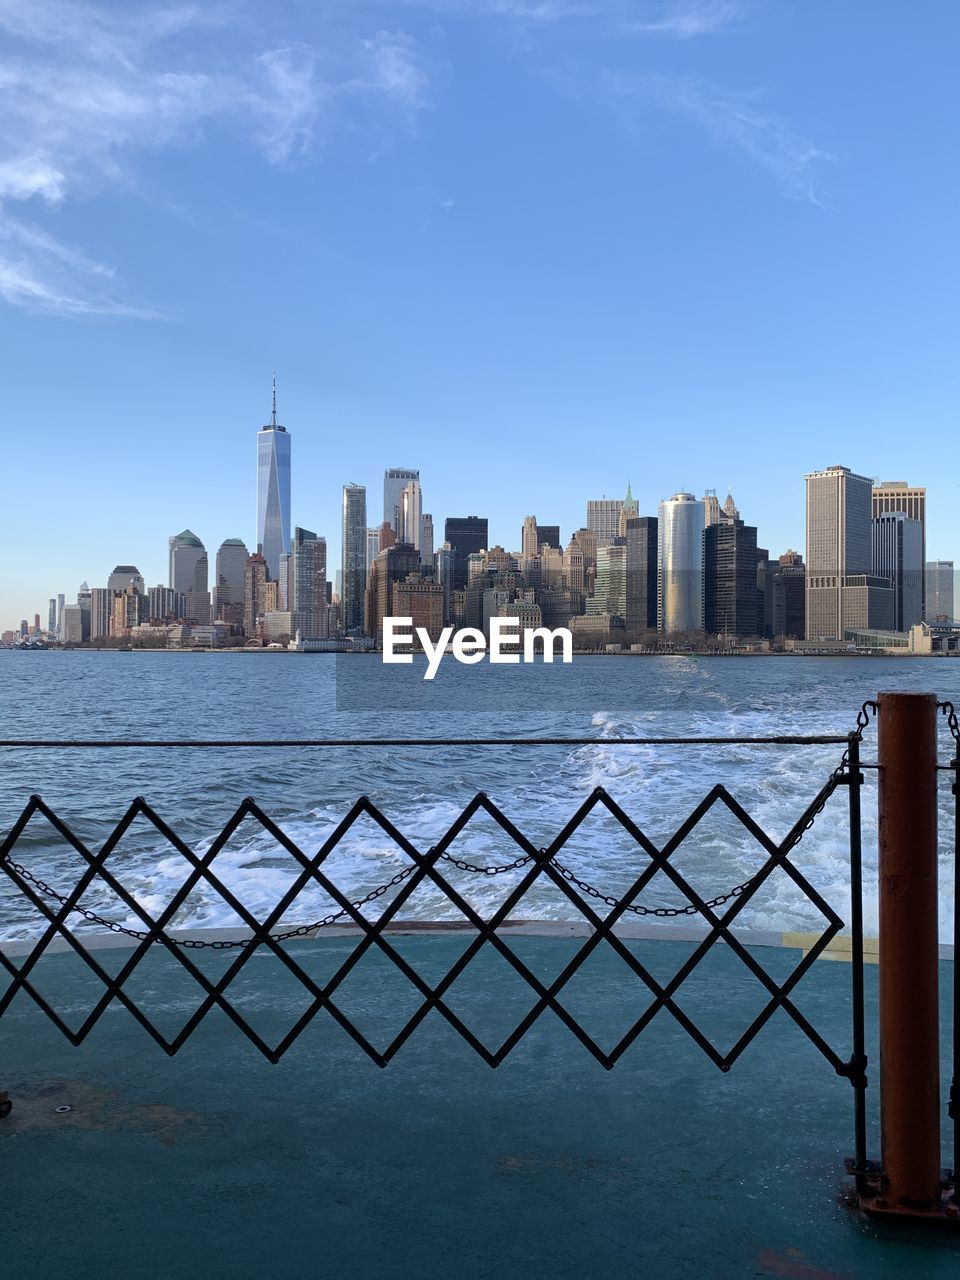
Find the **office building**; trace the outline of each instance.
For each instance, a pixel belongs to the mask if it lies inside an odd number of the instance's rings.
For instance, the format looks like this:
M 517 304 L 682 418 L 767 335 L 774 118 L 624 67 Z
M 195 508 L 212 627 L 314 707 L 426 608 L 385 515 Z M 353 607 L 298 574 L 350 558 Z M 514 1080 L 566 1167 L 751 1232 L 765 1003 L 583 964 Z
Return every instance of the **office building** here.
M 879 630 L 893 626 L 893 592 L 889 580 L 873 574 L 873 481 L 840 465 L 806 475 L 806 610 L 805 632 L 807 640 L 845 640 L 847 631 Z
M 904 481 L 883 481 L 872 488 L 872 515 L 875 519 L 883 515 L 900 512 L 909 519 L 917 521 L 920 525 L 921 537 L 921 565 L 926 563 L 926 488 L 911 486 Z M 921 577 L 922 608 L 925 600 L 925 583 Z
M 79 585 L 76 602 L 81 611 L 82 633 L 82 639 L 84 643 L 90 641 L 91 629 L 91 591 L 86 581 Z
M 425 573 L 432 573 L 434 568 L 434 531 L 432 514 L 424 513 L 421 517 L 421 528 L 419 549 L 421 561 Z
M 454 553 L 453 589 L 463 589 L 468 583 L 468 559 L 471 555 L 485 550 L 488 544 L 488 520 L 474 515 L 466 517 L 451 517 L 446 519 L 444 527 L 444 541 Z
M 621 538 L 625 537 L 627 522 L 639 516 L 639 509 L 637 503 L 632 494 L 631 485 L 628 481 L 627 491 L 619 512 L 617 537 Z
M 366 587 L 363 603 L 364 609 L 362 623 L 364 632 L 381 642 L 383 617 L 391 616 L 411 616 L 399 613 L 395 599 L 395 585 L 414 574 L 418 581 L 422 581 L 419 574 L 419 554 L 412 544 L 397 543 L 379 553 L 374 562 Z M 442 610 L 443 603 L 442 587 L 436 596 L 437 608 Z
M 703 573 L 704 595 L 704 628 L 709 634 L 731 637 L 753 636 L 763 633 L 762 602 L 758 595 L 758 562 L 757 529 L 738 520 L 722 519 L 704 528 L 704 556 Z
M 295 527 L 293 535 L 293 573 L 292 608 L 294 631 L 299 631 L 303 639 L 327 639 L 327 576 L 326 539 L 300 527 Z
M 58 617 L 57 598 L 49 598 L 48 613 L 48 631 L 52 634 L 56 634 L 58 627 Z
M 766 638 L 781 637 L 785 634 L 786 618 L 786 602 L 785 581 L 781 573 L 779 563 L 771 558 L 767 548 L 757 548 L 757 583 L 758 599 L 756 634 Z
M 524 518 L 521 534 L 521 561 L 531 560 L 536 557 L 539 551 L 539 538 L 537 521 L 535 516 L 529 515 Z
M 811 640 L 844 640 L 848 630 L 883 629 L 893 627 L 893 593 L 890 581 L 873 574 L 872 531 L 872 480 L 839 465 L 806 475 L 806 639 Z
M 923 580 L 924 572 L 922 528 L 919 521 L 908 517 L 898 510 L 875 516 L 873 520 L 873 573 L 879 577 L 890 580 L 894 594 L 894 630 L 908 631 L 923 620 Z
M 411 618 L 414 635 L 418 628 L 423 628 L 435 644 L 439 640 L 444 625 L 443 616 L 443 589 L 441 584 L 413 573 L 392 585 L 392 608 L 395 612 L 394 616 Z
M 411 481 L 419 481 L 419 470 L 407 468 L 389 468 L 384 472 L 383 493 L 383 523 L 389 525 L 394 532 L 396 541 L 401 541 L 402 497 L 403 489 Z
M 719 523 L 721 510 L 719 501 L 716 495 L 716 489 L 706 489 L 702 500 L 704 507 L 705 528 Z
M 271 422 L 263 426 L 257 434 L 257 544 L 266 564 L 269 578 L 279 580 L 281 555 L 290 553 L 291 497 L 291 438 L 285 427 L 278 423 L 276 404 L 276 379 L 274 374 Z
M 156 623 L 166 623 L 183 622 L 187 609 L 185 595 L 168 587 L 158 585 L 147 590 L 146 620 Z
M 624 520 L 624 541 L 626 549 L 626 621 L 628 628 L 635 632 L 657 629 L 658 543 L 658 518 L 633 515 Z
M 83 621 L 81 608 L 77 605 L 65 606 L 62 612 L 60 642 L 64 644 L 80 644 L 83 640 Z
M 613 542 L 619 535 L 620 514 L 623 504 L 623 500 L 603 498 L 599 500 L 588 500 L 587 505 L 587 528 L 596 535 L 598 547 Z
M 942 623 L 954 621 L 955 615 L 955 573 L 953 560 L 938 560 L 926 562 L 925 570 L 925 593 L 927 620 L 932 623 Z
M 597 552 L 597 567 L 594 593 L 586 601 L 586 613 L 591 616 L 601 615 L 619 618 L 625 620 L 627 608 L 627 551 L 626 540 L 618 538 L 609 543 L 601 543 Z
M 268 611 L 269 600 L 267 590 L 268 573 L 265 557 L 259 553 L 254 553 L 247 557 L 244 574 L 244 603 L 243 626 L 244 632 L 248 639 L 256 636 L 258 622 L 262 614 Z
M 689 493 L 680 492 L 659 504 L 658 542 L 658 629 L 663 632 L 699 630 L 703 628 L 703 538 L 705 523 L 704 504 Z
M 733 523 L 740 518 L 740 513 L 736 505 L 731 492 L 729 490 L 726 498 L 720 510 L 719 520 L 722 522 Z
M 454 554 L 450 546 L 444 545 L 435 552 L 435 566 L 434 577 L 443 590 L 442 600 L 443 610 L 443 621 L 446 626 L 451 620 L 454 562 Z
M 174 590 L 184 594 L 206 592 L 208 588 L 208 558 L 204 545 L 197 535 L 188 529 L 168 539 L 169 557 L 168 585 Z
M 343 486 L 342 499 L 341 619 L 344 635 L 357 635 L 362 633 L 364 624 L 364 596 L 366 584 L 366 534 L 367 526 L 366 503 L 366 489 L 363 485 L 350 484 Z
M 376 556 L 382 548 L 380 544 L 381 528 L 367 528 L 366 545 L 366 568 L 368 573 Z
M 135 565 L 117 565 L 109 576 L 107 583 L 107 589 L 112 592 L 124 591 L 132 584 L 142 595 L 145 591 L 144 579 Z
M 113 590 L 108 587 L 102 588 L 91 588 L 90 637 L 91 641 L 101 640 L 109 636 L 112 605 Z
M 413 545 L 419 552 L 421 537 L 422 499 L 419 479 L 411 479 L 403 487 L 400 497 L 400 518 L 397 541 Z
M 242 625 L 244 600 L 245 567 L 250 553 L 241 538 L 227 538 L 221 545 L 217 553 L 215 563 L 215 581 L 212 596 L 212 616 L 214 620 L 223 620 L 238 625 Z
M 782 579 L 784 602 L 784 621 L 783 634 L 790 638 L 803 639 L 805 635 L 805 587 L 806 571 L 802 556 L 791 549 L 779 557 L 778 564 L 774 571 Z

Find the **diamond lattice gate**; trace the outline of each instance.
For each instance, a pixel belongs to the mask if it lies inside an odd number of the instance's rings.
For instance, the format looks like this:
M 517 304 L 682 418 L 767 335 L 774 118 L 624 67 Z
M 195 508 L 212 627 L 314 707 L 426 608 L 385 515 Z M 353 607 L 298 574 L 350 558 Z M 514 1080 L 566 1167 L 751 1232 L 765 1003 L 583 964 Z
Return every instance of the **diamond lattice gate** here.
M 18 955 L 0 946 L 0 961 L 10 980 L 0 996 L 0 1020 L 19 992 L 25 993 L 75 1046 L 83 1042 L 112 1003 L 121 1005 L 167 1054 L 177 1054 L 212 1009 L 219 1009 L 267 1060 L 276 1063 L 319 1015 L 326 1014 L 380 1067 L 385 1067 L 434 1011 L 491 1067 L 499 1066 L 548 1010 L 604 1068 L 611 1069 L 657 1015 L 670 1016 L 721 1071 L 729 1070 L 778 1009 L 788 1015 L 836 1073 L 852 1086 L 855 1119 L 854 1170 L 859 1182 L 866 1174 L 864 1007 L 859 745 L 868 720 L 867 703 L 851 735 L 752 739 L 617 739 L 615 745 L 844 745 L 841 760 L 782 840 L 771 837 L 724 785 L 714 785 L 666 841 L 658 845 L 604 788 L 595 788 L 546 847 L 533 842 L 486 794 L 477 793 L 437 843 L 423 850 L 366 797 L 360 797 L 316 852 L 302 850 L 252 799 L 245 799 L 202 854 L 194 851 L 143 798 L 135 799 L 101 847 L 94 852 L 40 796 L 31 797 L 0 846 L 0 870 L 46 922 L 39 937 Z M 733 930 L 738 918 L 775 873 L 784 875 L 822 918 L 825 926 L 787 978 L 777 981 Z M 726 1053 L 721 1051 L 677 1001 L 684 985 L 716 947 L 726 947 L 764 990 L 763 1005 Z M 598 948 L 610 947 L 650 999 L 614 1045 L 604 1048 L 564 1003 L 565 990 Z M 487 948 L 492 948 L 532 993 L 533 1004 L 497 1046 L 486 1045 L 451 1005 L 451 988 Z M 676 856 L 707 816 L 718 811 L 737 821 L 762 851 L 764 860 L 752 876 L 716 897 L 704 898 L 676 864 Z M 509 943 L 510 914 L 538 882 L 562 895 L 567 917 L 586 926 L 586 936 L 554 979 L 543 980 Z M 297 872 L 269 914 L 257 917 L 218 875 L 217 860 L 242 823 L 253 821 L 292 858 Z M 371 951 L 395 967 L 416 993 L 417 1005 L 386 1045 L 377 1048 L 337 999 L 348 977 Z M 428 886 L 459 913 L 470 940 L 444 974 L 429 981 L 407 960 L 391 936 L 404 923 L 404 908 L 421 886 Z M 852 1054 L 841 1055 L 797 1006 L 794 991 L 838 933 L 850 931 Z M 790 855 L 839 789 L 847 790 L 850 904 L 848 921 L 815 888 Z M 259 949 L 269 952 L 307 995 L 307 1006 L 284 1035 L 270 1043 L 252 1024 L 230 989 Z M 184 860 L 188 873 L 161 910 L 152 913 L 114 870 L 110 859 L 134 822 L 145 823 Z M 626 891 L 615 896 L 577 876 L 564 859 L 566 848 L 588 819 L 599 814 L 612 821 L 641 857 L 643 868 Z M 404 868 L 359 899 L 352 899 L 327 871 L 327 864 L 361 819 L 373 823 L 405 856 Z M 150 951 L 163 947 L 200 991 L 200 1003 L 175 1035 L 166 1035 L 128 988 Z M 619 926 L 642 917 L 687 917 L 702 925 L 702 936 L 671 977 L 661 982 L 632 949 Z M 73 1028 L 33 980 L 36 966 L 51 945 L 68 946 L 98 981 L 99 996 L 79 1026 Z M 66 893 L 47 882 L 19 853 L 35 822 L 46 821 L 81 861 L 82 871 Z M 198 886 L 222 901 L 245 926 L 235 936 L 214 938 L 174 927 L 178 913 Z M 310 974 L 288 943 L 318 937 L 333 926 L 348 928 L 352 944 L 333 974 L 322 981 Z M 465 861 L 454 852 L 454 842 L 477 815 L 493 820 L 511 855 L 495 864 Z M 482 915 L 450 878 L 450 869 L 479 878 L 511 874 L 516 881 L 494 911 Z M 413 740 L 407 747 L 589 745 L 597 739 Z M 110 973 L 90 941 L 99 930 L 129 937 L 129 955 Z M 319 889 L 334 907 L 321 919 L 282 928 L 304 894 Z M 127 743 L 65 744 L 92 747 L 349 746 L 322 740 L 296 743 Z M 130 912 L 127 921 L 113 919 L 83 904 L 93 886 L 104 888 Z M 215 978 L 194 957 L 204 948 L 235 953 Z M 658 875 L 681 905 L 652 905 L 644 895 Z

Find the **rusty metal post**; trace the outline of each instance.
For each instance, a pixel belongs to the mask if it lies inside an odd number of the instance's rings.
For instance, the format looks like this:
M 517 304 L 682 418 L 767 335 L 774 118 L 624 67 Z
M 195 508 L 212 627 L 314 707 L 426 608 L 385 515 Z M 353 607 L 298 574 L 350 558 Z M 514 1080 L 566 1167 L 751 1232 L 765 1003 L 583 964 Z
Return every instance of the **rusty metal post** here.
M 879 788 L 879 990 L 882 1190 L 876 1207 L 899 1213 L 936 1213 L 941 1207 L 940 1087 L 936 728 L 937 700 L 934 694 L 889 692 L 878 695 Z

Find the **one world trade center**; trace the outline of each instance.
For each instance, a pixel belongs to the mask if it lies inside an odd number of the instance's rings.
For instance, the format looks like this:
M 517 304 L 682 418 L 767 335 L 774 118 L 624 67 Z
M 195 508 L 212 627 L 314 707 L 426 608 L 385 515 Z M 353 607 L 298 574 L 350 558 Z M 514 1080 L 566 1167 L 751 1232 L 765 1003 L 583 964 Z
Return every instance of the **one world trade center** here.
M 279 581 L 281 556 L 290 553 L 290 492 L 291 438 L 285 427 L 277 423 L 276 398 L 276 379 L 274 374 L 272 418 L 270 423 L 263 426 L 257 434 L 257 543 L 266 562 L 269 579 Z

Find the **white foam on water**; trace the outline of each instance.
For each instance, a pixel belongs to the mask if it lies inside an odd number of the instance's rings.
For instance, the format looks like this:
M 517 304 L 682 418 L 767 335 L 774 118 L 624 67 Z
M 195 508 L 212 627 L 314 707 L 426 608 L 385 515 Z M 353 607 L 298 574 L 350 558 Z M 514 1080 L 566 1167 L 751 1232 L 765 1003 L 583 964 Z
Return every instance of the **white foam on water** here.
M 715 783 L 721 782 L 775 843 L 782 840 L 839 762 L 841 746 L 617 746 L 614 739 L 637 736 L 756 736 L 832 732 L 851 722 L 875 668 L 796 665 L 784 658 L 742 667 L 690 658 L 650 663 L 628 660 L 602 668 L 650 683 L 644 707 L 617 711 L 619 688 L 594 712 L 553 723 L 544 736 L 597 736 L 597 745 L 546 751 L 510 748 L 475 759 L 466 750 L 440 757 L 412 752 L 358 765 L 330 757 L 313 774 L 301 767 L 293 785 L 281 761 L 237 777 L 307 857 L 315 855 L 362 790 L 423 854 L 447 831 L 480 785 L 537 848 L 549 844 L 595 788 L 602 787 L 658 846 L 662 846 Z M 245 824 L 212 864 L 215 874 L 258 920 L 268 915 L 301 871 L 294 860 L 255 824 Z M 756 872 L 764 856 L 749 831 L 717 810 L 681 846 L 674 861 L 705 898 L 726 891 Z M 849 918 L 848 791 L 841 787 L 790 855 L 790 861 L 846 922 Z M 323 866 L 346 896 L 355 901 L 411 864 L 383 830 L 359 823 Z M 646 862 L 630 842 L 586 824 L 559 856 L 604 893 L 624 894 Z M 189 864 L 158 839 L 121 854 L 110 866 L 153 917 L 162 912 L 189 873 Z M 778 872 L 736 918 L 744 928 L 780 931 L 820 929 L 824 918 L 788 877 Z M 177 808 L 201 834 L 193 849 L 202 855 L 223 819 L 203 820 L 222 780 L 185 774 L 172 770 L 159 808 L 177 830 Z M 495 824 L 477 819 L 460 834 L 452 852 L 481 864 L 510 862 L 522 852 Z M 863 793 L 864 932 L 876 935 L 876 780 L 870 772 Z M 437 869 L 484 915 L 494 912 L 522 873 L 501 877 L 471 875 L 442 862 Z M 172 922 L 178 927 L 239 925 L 242 921 L 213 887 L 201 880 Z M 7 937 L 37 936 L 44 923 L 5 878 L 0 878 L 0 934 Z M 947 938 L 952 928 L 952 800 L 945 785 L 941 793 L 941 933 Z M 574 907 L 545 879 L 532 887 L 512 914 L 558 920 L 575 915 Z M 330 894 L 310 881 L 283 916 L 282 925 L 316 921 L 340 909 Z M 65 890 L 75 875 L 55 846 L 37 835 L 30 840 L 29 867 Z M 456 919 L 460 913 L 437 887 L 425 882 L 398 913 L 401 918 Z M 83 903 L 135 929 L 143 922 L 104 887 L 94 885 Z M 646 905 L 682 906 L 686 899 L 660 875 L 639 900 Z M 400 890 L 393 889 L 363 909 L 368 919 L 376 918 Z M 798 671 L 808 683 L 804 697 L 792 696 L 789 685 Z M 875 750 L 875 738 L 864 746 L 865 759 Z M 506 718 L 500 731 L 514 731 Z

